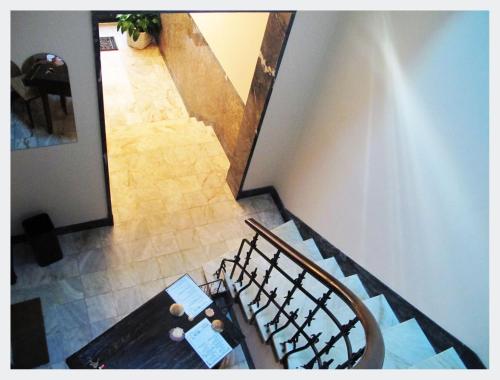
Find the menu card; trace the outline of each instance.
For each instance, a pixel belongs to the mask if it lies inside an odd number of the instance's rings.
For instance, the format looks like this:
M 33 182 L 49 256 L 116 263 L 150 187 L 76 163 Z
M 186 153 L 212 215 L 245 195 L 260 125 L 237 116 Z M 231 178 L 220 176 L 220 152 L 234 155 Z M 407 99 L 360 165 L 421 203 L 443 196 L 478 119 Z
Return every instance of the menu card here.
M 183 305 L 185 313 L 192 318 L 196 317 L 201 312 L 209 306 L 213 302 L 199 287 L 192 279 L 189 275 L 184 275 L 172 284 L 165 290 L 175 302 Z
M 210 321 L 206 318 L 205 318 L 188 331 L 186 332 L 185 337 L 195 351 L 209 368 L 211 368 L 226 356 L 232 349 L 230 346 L 220 333 L 216 332 L 212 327 Z

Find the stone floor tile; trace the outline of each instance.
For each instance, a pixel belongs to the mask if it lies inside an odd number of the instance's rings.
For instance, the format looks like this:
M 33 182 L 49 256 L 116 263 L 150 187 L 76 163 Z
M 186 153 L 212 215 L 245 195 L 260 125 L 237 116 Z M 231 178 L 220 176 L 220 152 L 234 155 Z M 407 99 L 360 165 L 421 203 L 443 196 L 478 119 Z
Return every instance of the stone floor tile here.
M 130 313 L 142 305 L 143 301 L 143 295 L 138 287 L 132 287 L 113 292 L 116 304 L 116 308 L 118 315 L 126 314 Z
M 87 297 L 91 297 L 93 296 L 110 292 L 112 290 L 111 283 L 109 279 L 106 271 L 101 271 L 99 272 L 95 272 L 84 275 L 83 274 L 81 278 L 83 285 L 86 298 Z
M 87 307 L 89 322 L 94 322 L 114 317 L 118 315 L 115 300 L 112 293 L 104 294 L 92 297 L 86 298 L 85 301 Z
M 152 257 L 156 256 L 156 249 L 151 239 L 149 238 L 142 238 L 140 239 L 124 243 L 123 247 L 125 251 L 124 253 L 128 258 L 130 262 L 140 261 L 148 259 Z
M 162 291 L 166 288 L 165 279 L 161 278 L 153 281 L 143 283 L 139 286 L 142 293 L 143 298 L 145 302 L 147 301 Z
M 182 254 L 180 252 L 157 257 L 158 262 L 160 266 L 160 270 L 163 277 L 171 277 L 175 275 L 179 275 L 184 274 L 186 270 Z
M 77 329 L 89 323 L 89 318 L 87 313 L 86 304 L 84 300 L 79 300 L 77 301 L 70 302 L 60 305 L 56 305 L 55 315 L 58 320 L 58 324 L 60 328 L 65 329 Z
M 91 341 L 92 337 L 90 326 L 88 323 L 78 328 L 67 330 L 63 330 L 63 347 L 66 358 L 82 348 Z
M 192 228 L 178 231 L 175 234 L 176 241 L 178 246 L 180 250 L 192 249 L 201 245 L 198 236 L 196 229 Z
M 112 318 L 97 321 L 90 324 L 91 332 L 91 338 L 94 339 L 113 326 L 117 321 L 116 317 Z
M 201 268 L 202 265 L 210 259 L 205 250 L 203 246 L 198 246 L 198 247 L 182 251 L 181 252 L 182 258 L 184 263 L 184 267 L 186 271 L 191 271 L 198 268 Z
M 78 255 L 78 265 L 80 274 L 86 274 L 106 270 L 107 266 L 106 258 L 104 252 L 101 248 L 96 248 L 88 251 L 82 252 Z
M 107 271 L 109 281 L 111 285 L 111 290 L 115 291 L 130 287 L 135 286 L 139 283 L 139 280 L 136 273 L 132 268 L 132 264 L 129 264 Z
M 161 275 L 160 267 L 156 258 L 151 258 L 146 260 L 132 263 L 131 266 L 133 272 L 138 281 L 138 284 L 140 284 L 160 279 L 162 278 L 162 273 Z
M 152 236 L 151 240 L 155 248 L 155 256 L 159 256 L 179 251 L 179 248 L 173 232 L 168 232 L 170 233 L 166 233 Z

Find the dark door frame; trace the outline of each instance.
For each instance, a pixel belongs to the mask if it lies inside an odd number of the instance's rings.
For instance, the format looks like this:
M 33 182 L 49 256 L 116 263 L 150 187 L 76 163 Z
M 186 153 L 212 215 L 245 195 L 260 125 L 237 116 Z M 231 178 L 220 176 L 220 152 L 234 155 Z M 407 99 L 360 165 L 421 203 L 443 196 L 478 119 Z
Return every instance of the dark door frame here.
M 99 31 L 99 23 L 110 22 L 115 21 L 116 14 L 125 13 L 140 13 L 136 10 L 110 10 L 106 11 L 91 11 L 91 18 L 94 48 L 95 67 L 97 87 L 97 97 L 98 103 L 103 165 L 106 193 L 106 199 L 108 210 L 108 218 L 113 225 L 113 218 L 108 163 L 104 103 L 100 54 Z M 148 10 L 148 12 L 171 13 L 241 13 L 245 12 L 250 13 L 275 12 L 292 13 L 285 32 L 276 65 L 275 74 L 271 79 L 262 110 L 255 126 L 255 134 L 251 146 L 247 147 L 249 151 L 245 166 L 242 173 L 237 176 L 241 177 L 237 191 L 232 191 L 237 200 L 242 194 L 242 187 L 247 174 L 268 105 L 283 56 L 294 19 L 296 11 L 276 10 L 207 10 L 157 11 Z

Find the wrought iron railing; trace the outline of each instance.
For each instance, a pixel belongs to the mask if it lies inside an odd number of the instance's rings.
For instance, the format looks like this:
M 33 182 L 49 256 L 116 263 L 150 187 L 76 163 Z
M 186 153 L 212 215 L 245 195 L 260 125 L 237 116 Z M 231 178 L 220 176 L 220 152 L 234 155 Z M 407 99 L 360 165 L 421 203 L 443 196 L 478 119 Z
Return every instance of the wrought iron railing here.
M 249 322 L 254 324 L 258 318 L 261 326 L 265 326 L 265 333 L 260 332 L 266 344 L 274 341 L 273 346 L 276 354 L 284 366 L 288 369 L 291 356 L 295 355 L 304 362 L 297 367 L 312 369 L 342 368 L 371 369 L 382 368 L 384 355 L 384 344 L 380 329 L 376 321 L 364 303 L 347 287 L 284 241 L 253 219 L 249 219 L 244 222 L 255 232 L 253 239 L 243 239 L 236 255 L 232 258 L 223 259 L 218 270 L 215 274 L 217 278 L 225 278 L 225 285 L 250 316 Z M 362 329 L 363 345 L 354 351 L 350 337 L 353 329 Z M 346 320 L 339 319 L 334 313 L 340 306 L 349 311 L 350 317 Z M 281 346 L 281 352 L 277 352 L 276 346 Z

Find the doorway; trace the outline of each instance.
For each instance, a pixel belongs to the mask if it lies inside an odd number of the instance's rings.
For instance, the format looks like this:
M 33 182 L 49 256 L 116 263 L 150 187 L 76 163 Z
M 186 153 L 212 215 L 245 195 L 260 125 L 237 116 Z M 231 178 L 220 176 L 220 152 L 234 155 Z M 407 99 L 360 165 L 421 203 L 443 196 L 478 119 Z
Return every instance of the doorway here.
M 226 19 L 241 12 L 205 13 L 172 12 L 159 13 L 162 30 L 156 42 L 142 50 L 130 48 L 122 34 L 116 31 L 115 17 L 121 12 L 93 12 L 93 22 L 103 147 L 104 168 L 108 186 L 108 204 L 116 223 L 123 223 L 142 217 L 151 219 L 157 214 L 171 214 L 198 207 L 210 208 L 212 215 L 216 207 L 231 208 L 230 204 L 238 196 L 255 144 L 293 19 L 291 12 L 271 12 L 267 14 L 261 43 L 256 52 L 253 74 L 248 84 L 248 98 L 234 96 L 237 92 L 234 79 L 231 86 L 220 80 L 221 68 L 227 83 L 235 78 L 228 78 L 229 66 L 210 34 L 210 18 L 219 15 Z M 117 50 L 100 50 L 100 37 L 113 37 Z M 206 215 L 206 210 L 190 217 L 202 222 Z M 212 95 L 223 93 L 219 101 Z

